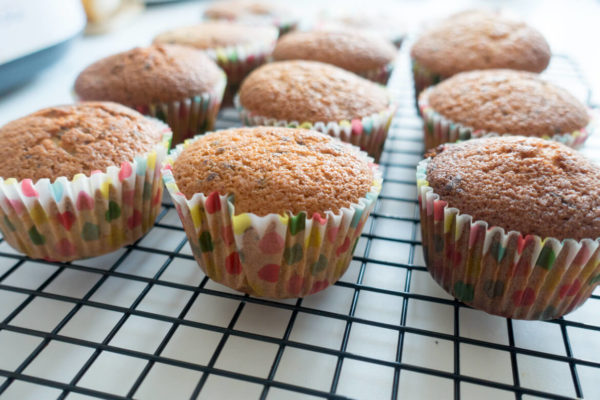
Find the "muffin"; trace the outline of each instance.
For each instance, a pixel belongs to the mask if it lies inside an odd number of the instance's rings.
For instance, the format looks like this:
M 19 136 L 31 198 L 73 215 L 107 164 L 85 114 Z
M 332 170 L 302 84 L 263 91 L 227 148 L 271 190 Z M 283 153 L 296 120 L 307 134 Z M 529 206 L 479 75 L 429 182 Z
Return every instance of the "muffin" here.
M 262 25 L 266 24 L 276 26 L 279 31 L 280 36 L 296 28 L 298 22 L 292 11 L 281 5 L 274 2 L 255 0 L 222 0 L 211 3 L 205 10 L 203 15 L 205 19 L 212 20 L 218 20 L 235 21 Z
M 587 108 L 568 92 L 540 78 L 537 74 L 511 70 L 483 70 L 461 73 L 425 90 L 419 97 L 419 108 L 424 121 L 424 140 L 426 150 L 447 142 L 452 142 L 490 135 L 515 135 L 532 136 L 555 140 L 576 148 L 583 144 L 595 126 L 595 121 L 591 118 Z
M 81 72 L 76 80 L 74 89 L 77 97 L 81 100 L 113 101 L 131 107 L 144 114 L 158 118 L 169 124 L 173 132 L 173 142 L 177 143 L 196 134 L 212 129 L 220 106 L 226 82 L 226 77 L 222 70 L 204 53 L 188 47 L 172 45 L 157 45 L 149 47 L 133 49 L 104 58 L 94 63 Z
M 252 126 L 261 125 L 298 127 L 317 130 L 358 146 L 377 160 L 380 156 L 395 109 L 385 88 L 333 65 L 312 61 L 282 61 L 263 65 L 251 73 L 242 83 L 239 94 L 235 101 L 243 123 Z
M 257 296 L 273 298 L 299 297 L 319 291 L 334 283 L 347 269 L 363 226 L 375 204 L 381 185 L 381 176 L 365 154 L 356 148 L 315 131 L 280 127 L 255 127 L 217 131 L 186 142 L 172 151 L 163 168 L 163 178 L 181 219 L 194 255 L 204 272 L 215 281 L 237 290 Z
M 392 71 L 397 52 L 393 44 L 380 36 L 359 31 L 341 30 L 317 30 L 305 32 L 294 32 L 284 36 L 277 43 L 273 52 L 274 61 L 293 60 L 309 60 L 323 62 L 337 66 L 373 81 L 386 84 Z
M 121 105 L 105 102 L 84 103 L 47 108 L 8 123 L 0 129 L 0 229 L 5 240 L 15 249 L 33 258 L 66 261 L 96 256 L 113 251 L 142 237 L 153 225 L 156 215 L 161 210 L 162 189 L 160 167 L 165 158 L 171 136 L 168 126 Z
M 265 62 L 272 52 L 278 34 L 276 28 L 271 26 L 254 26 L 237 23 L 218 21 L 206 22 L 193 26 L 182 27 L 161 33 L 154 40 L 154 44 L 175 44 L 187 46 L 202 50 L 224 70 L 227 76 L 227 86 L 223 103 L 231 105 L 234 94 L 238 91 L 240 83 L 249 72 Z
M 393 43 L 396 48 L 399 49 L 406 35 L 406 31 L 398 21 L 395 15 L 377 14 L 356 14 L 326 15 L 321 17 L 314 25 L 314 29 L 321 30 L 345 30 L 379 35 L 384 38 Z
M 475 70 L 505 68 L 539 73 L 547 67 L 551 55 L 548 43 L 538 31 L 524 23 L 498 12 L 477 10 L 463 12 L 452 16 L 426 31 L 417 39 L 411 50 L 411 54 L 416 95 L 429 86 L 460 72 Z
M 573 310 L 584 302 L 600 282 L 600 168 L 563 144 L 532 137 L 503 136 L 476 139 L 455 144 L 442 145 L 430 153 L 431 157 L 418 164 L 417 175 L 423 247 L 427 267 L 435 280 L 447 291 L 460 300 L 478 309 L 501 316 L 523 319 L 548 319 L 557 318 Z

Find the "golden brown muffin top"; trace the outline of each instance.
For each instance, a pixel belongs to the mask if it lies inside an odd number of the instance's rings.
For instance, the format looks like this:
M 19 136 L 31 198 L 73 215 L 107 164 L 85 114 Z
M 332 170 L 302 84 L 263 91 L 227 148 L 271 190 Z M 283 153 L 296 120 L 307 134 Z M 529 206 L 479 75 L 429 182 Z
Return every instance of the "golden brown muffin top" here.
M 201 137 L 184 149 L 174 163 L 173 171 L 176 182 L 180 190 L 189 199 L 196 193 L 210 194 L 217 190 L 221 195 L 233 194 L 236 214 L 248 212 L 263 216 L 272 213 L 284 214 L 288 212 L 296 214 L 304 210 L 310 218 L 315 213 L 323 214 L 330 210 L 336 213 L 343 207 L 347 207 L 356 202 L 370 191 L 374 179 L 372 170 L 366 161 L 339 141 L 315 131 L 302 129 L 267 127 L 254 127 L 218 131 Z
M 552 136 L 556 134 L 570 133 L 586 126 L 590 120 L 586 107 L 565 90 L 542 79 L 536 74 L 511 70 L 485 70 L 461 73 L 443 81 L 431 89 L 428 98 L 429 105 L 437 112 L 451 121 L 462 124 L 477 130 L 482 129 L 489 132 L 519 134 L 527 136 Z
M 241 105 L 248 110 L 262 116 L 282 120 L 304 122 L 329 122 L 361 118 L 384 110 L 389 104 L 389 98 L 386 89 L 376 84 L 335 66 L 315 61 L 281 61 L 263 65 L 252 72 L 242 83 L 239 94 Z
M 575 151 L 562 144 L 538 138 L 530 138 L 515 136 L 505 136 L 470 140 L 454 145 L 441 145 L 427 167 L 427 180 L 435 192 L 452 207 L 459 209 L 461 213 L 473 216 L 475 220 L 483 220 L 491 226 L 499 226 L 507 231 L 516 230 L 524 235 L 533 234 L 543 237 L 554 237 L 560 240 L 570 238 L 578 240 L 585 238 L 595 239 L 600 237 L 600 168 Z
M 36 181 L 45 177 L 53 181 L 62 175 L 70 179 L 80 173 L 87 175 L 96 170 L 104 171 L 111 166 L 120 166 L 122 162 L 134 160 L 135 156 L 142 155 L 150 151 L 160 142 L 168 127 L 160 121 L 146 117 L 133 110 L 118 104 L 106 102 L 85 102 L 74 105 L 66 105 L 47 108 L 8 123 L 0 128 L 0 176 L 4 178 L 29 179 Z
M 380 36 L 359 31 L 341 30 L 318 30 L 306 32 L 293 32 L 283 36 L 277 43 L 272 56 L 276 60 L 309 60 L 325 62 L 355 73 L 362 73 L 382 67 L 393 61 L 397 53 L 396 49 L 392 43 Z
M 204 14 L 205 18 L 234 20 L 246 17 L 259 16 L 282 16 L 290 12 L 278 4 L 266 1 L 254 0 L 218 0 L 220 1 L 215 1 L 205 9 Z
M 480 10 L 459 13 L 452 16 L 423 33 L 411 49 L 411 55 L 420 65 L 445 78 L 453 75 L 459 72 L 480 69 L 505 68 L 535 72 L 541 72 L 547 67 L 551 55 L 549 45 L 541 34 L 535 29 L 520 21 L 508 18 L 500 13 Z
M 257 43 L 270 43 L 276 40 L 278 33 L 277 29 L 272 26 L 253 26 L 237 23 L 218 21 L 208 21 L 197 25 L 178 28 L 161 33 L 154 40 L 154 44 L 176 44 L 194 47 L 198 49 L 211 49 Z
M 92 64 L 80 73 L 75 83 L 75 92 L 83 100 L 113 101 L 130 106 L 137 106 L 181 100 L 208 92 L 213 92 L 224 74 L 209 57 L 202 52 L 188 47 L 173 45 L 155 45 L 144 48 L 136 48 L 104 58 Z

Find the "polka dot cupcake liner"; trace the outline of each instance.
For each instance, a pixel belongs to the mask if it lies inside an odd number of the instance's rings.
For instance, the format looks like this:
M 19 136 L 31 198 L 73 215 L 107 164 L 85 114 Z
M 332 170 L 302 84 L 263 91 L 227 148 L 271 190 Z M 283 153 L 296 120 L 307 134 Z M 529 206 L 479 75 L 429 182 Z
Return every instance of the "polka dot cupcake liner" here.
M 204 50 L 206 54 L 224 70 L 227 76 L 227 85 L 225 91 L 225 98 L 224 103 L 231 105 L 235 94 L 239 88 L 241 81 L 253 70 L 259 66 L 267 62 L 274 49 L 278 34 L 276 30 L 273 30 L 273 36 L 264 41 L 260 41 L 244 45 L 221 47 Z
M 320 214 L 309 215 L 305 212 L 284 215 L 272 214 L 261 216 L 250 213 L 236 214 L 234 200 L 217 192 L 208 194 L 198 193 L 189 200 L 179 191 L 172 172 L 172 165 L 183 149 L 194 141 L 192 140 L 173 148 L 162 169 L 163 179 L 179 214 L 195 258 L 204 272 L 213 280 L 236 290 L 260 297 L 275 298 L 291 298 L 300 297 L 320 291 L 337 281 L 348 267 L 363 227 L 374 206 L 381 187 L 382 180 L 376 164 L 371 163 L 375 176 L 370 192 L 364 198 L 335 214 L 330 211 Z M 367 155 L 352 146 L 360 157 L 367 159 Z
M 489 136 L 499 136 L 498 133 L 486 131 L 481 129 L 477 130 L 446 118 L 433 109 L 429 104 L 428 99 L 432 88 L 428 88 L 423 92 L 419 98 L 419 104 L 420 113 L 424 121 L 423 127 L 425 147 L 426 150 L 434 148 L 442 144 L 450 143 Z M 556 141 L 576 149 L 580 147 L 594 131 L 598 129 L 598 116 L 595 110 L 589 109 L 590 121 L 587 126 L 573 132 L 551 135 L 547 135 L 541 138 Z M 512 134 L 502 134 L 505 135 L 514 135 Z
M 186 139 L 213 129 L 219 112 L 227 80 L 224 73 L 222 77 L 211 92 L 204 93 L 188 98 L 182 100 L 162 103 L 155 103 L 144 105 L 139 105 L 132 107 L 142 114 L 151 116 L 160 120 L 168 124 L 173 132 L 172 144 L 177 144 L 182 142 Z
M 506 232 L 500 227 L 490 226 L 484 221 L 474 221 L 471 215 L 461 213 L 457 208 L 452 208 L 435 193 L 426 180 L 427 165 L 430 159 L 419 162 L 417 169 L 417 179 L 423 250 L 427 267 L 435 281 L 457 299 L 477 309 L 493 314 L 515 319 L 544 320 L 557 318 L 572 311 L 585 302 L 600 283 L 600 238 L 579 240 L 567 239 L 561 241 L 553 237 L 544 238 L 534 235 L 524 235 L 515 231 Z
M 151 228 L 160 209 L 163 189 L 161 180 L 160 167 L 166 156 L 172 134 L 166 126 L 162 142 L 156 145 L 152 151 L 129 162 L 122 163 L 120 167 L 112 166 L 105 171 L 94 171 L 88 176 L 79 173 L 70 180 L 62 176 L 52 182 L 48 179 L 41 179 L 34 183 L 29 179 L 18 181 L 13 178 L 6 179 L 0 178 L 0 229 L 6 241 L 14 248 L 32 258 L 63 262 L 97 256 L 111 252 L 140 238 Z
M 388 81 L 393 71 L 395 63 L 391 62 L 379 68 L 373 69 L 361 74 L 360 75 L 369 80 L 385 85 Z
M 344 142 L 360 147 L 361 150 L 366 152 L 377 162 L 382 152 L 393 117 L 397 108 L 396 104 L 391 101 L 387 108 L 378 113 L 373 114 L 365 117 L 349 120 L 325 122 L 304 122 L 279 120 L 258 115 L 242 107 L 239 98 L 238 94 L 234 100 L 234 104 L 240 115 L 240 118 L 245 126 L 271 126 L 301 128 L 315 130 L 337 138 Z

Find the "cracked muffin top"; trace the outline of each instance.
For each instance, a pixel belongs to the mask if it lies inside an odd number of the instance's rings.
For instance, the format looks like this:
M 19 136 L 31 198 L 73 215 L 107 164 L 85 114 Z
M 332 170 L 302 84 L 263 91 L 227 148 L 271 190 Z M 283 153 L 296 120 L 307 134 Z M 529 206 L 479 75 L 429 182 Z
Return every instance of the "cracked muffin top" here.
M 543 71 L 548 65 L 551 54 L 549 46 L 540 32 L 521 21 L 507 17 L 501 13 L 481 10 L 472 10 L 453 15 L 423 33 L 411 48 L 411 57 L 419 64 L 429 70 L 446 78 L 460 72 L 479 69 L 504 68 L 537 72 Z
M 133 161 L 134 157 L 149 152 L 160 142 L 168 127 L 160 121 L 146 117 L 135 111 L 115 103 L 101 102 L 85 102 L 74 105 L 59 106 L 47 108 L 8 123 L 0 128 L 0 176 L 4 178 L 29 179 L 36 181 L 43 178 L 47 178 L 53 181 L 62 176 L 72 179 L 78 173 L 88 175 L 97 170 L 104 171 L 111 166 L 117 166 L 126 161 Z
M 80 73 L 75 82 L 75 92 L 83 100 L 112 101 L 133 107 L 147 105 L 159 102 L 168 102 L 182 100 L 208 92 L 214 92 L 223 76 L 222 70 L 203 52 L 189 47 L 174 45 L 154 45 L 146 48 L 139 47 L 104 58 L 90 65 Z
M 540 78 L 537 74 L 511 70 L 486 70 L 461 73 L 445 80 L 423 94 L 432 109 L 451 121 L 479 130 L 502 134 L 506 133 L 540 137 L 573 132 L 585 127 L 589 122 L 589 116 L 586 107 L 567 91 Z
M 364 117 L 383 111 L 389 106 L 390 100 L 385 88 L 345 70 L 328 64 L 314 61 L 280 61 L 263 65 L 252 72 L 242 83 L 239 94 L 240 105 L 251 112 L 261 116 L 280 120 L 304 122 L 336 122 Z
M 359 155 L 355 149 L 319 132 L 302 129 L 267 127 L 255 127 L 217 131 L 200 137 L 184 149 L 174 162 L 173 174 L 180 191 L 190 200 L 195 193 L 211 194 L 216 191 L 223 195 L 233 194 L 236 214 L 249 212 L 259 215 L 307 212 L 308 218 L 317 212 L 323 216 L 326 211 L 339 212 L 340 208 L 347 207 L 364 197 L 371 189 L 374 177 L 373 171 L 366 158 Z
M 570 239 L 600 238 L 600 168 L 577 152 L 560 143 L 537 138 L 514 136 L 504 136 L 470 140 L 457 144 L 442 145 L 428 155 L 433 156 L 427 167 L 427 180 L 435 193 L 451 207 L 457 208 L 461 214 L 472 215 L 473 219 L 487 222 L 490 227 L 499 226 L 508 231 L 517 231 L 524 235 L 534 234 L 544 238 Z

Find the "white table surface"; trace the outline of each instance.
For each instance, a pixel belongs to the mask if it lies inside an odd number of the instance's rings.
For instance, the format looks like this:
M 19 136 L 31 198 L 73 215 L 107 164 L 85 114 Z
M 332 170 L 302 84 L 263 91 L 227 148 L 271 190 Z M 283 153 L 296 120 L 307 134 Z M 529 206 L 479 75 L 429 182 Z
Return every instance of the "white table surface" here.
M 71 101 L 70 87 L 79 71 L 94 60 L 114 52 L 149 43 L 156 33 L 174 26 L 195 23 L 199 18 L 202 3 L 186 3 L 150 8 L 135 21 L 110 34 L 80 39 L 65 57 L 28 84 L 0 98 L 0 124 L 40 108 Z M 522 13 L 548 37 L 555 52 L 569 54 L 580 63 L 589 80 L 600 89 L 600 81 L 591 72 L 600 70 L 599 58 L 590 51 L 593 34 L 600 38 L 599 3 L 581 0 L 576 7 L 565 1 L 533 2 L 480 2 L 511 7 Z M 462 307 L 455 327 L 453 306 L 411 299 L 407 307 L 406 326 L 475 339 L 508 346 L 507 320 Z M 286 347 L 275 377 L 277 381 L 328 391 L 337 360 L 334 356 Z M 124 396 L 145 365 L 145 361 L 104 350 L 77 385 Z M 266 377 L 279 346 L 234 335 L 228 338 L 215 367 L 253 376 Z M 337 393 L 354 398 L 389 398 L 393 369 L 345 358 Z M 94 350 L 53 340 L 24 371 L 28 375 L 68 383 Z M 520 384 L 524 387 L 575 397 L 568 363 L 517 354 Z M 457 347 L 460 355 L 460 374 L 513 385 L 510 352 L 462 343 Z M 135 394 L 136 398 L 187 398 L 202 373 L 157 362 Z M 406 333 L 401 362 L 452 373 L 456 350 L 452 341 L 416 334 Z M 222 336 L 219 332 L 180 326 L 161 355 L 206 365 Z M 311 313 L 299 312 L 289 340 L 339 350 L 346 323 L 340 319 L 325 318 Z M 80 299 L 102 276 L 102 272 L 123 254 L 122 250 L 106 256 L 78 262 L 91 269 L 82 271 L 66 269 L 43 290 Z M 109 343 L 114 346 L 153 354 L 171 323 L 132 315 Z M 347 352 L 394 362 L 399 331 L 353 323 Z M 520 348 L 536 350 L 549 354 L 566 355 L 559 324 L 513 320 L 514 343 Z M 123 313 L 84 305 L 59 333 L 65 336 L 98 342 L 105 337 Z M 248 302 L 236 323 L 235 329 L 269 337 L 282 337 L 292 311 Z M 410 371 L 401 371 L 398 389 L 400 399 L 453 399 L 453 380 Z M 38 296 L 10 324 L 50 332 L 71 309 L 72 304 Z M 398 324 L 403 298 L 365 291 L 360 294 L 354 316 L 383 323 Z M 201 294 L 184 318 L 224 328 L 241 301 Z M 136 309 L 167 316 L 177 316 L 191 296 L 190 292 L 155 284 Z M 92 301 L 128 308 L 147 285 L 142 281 L 109 277 L 91 297 Z M 0 332 L 0 369 L 15 369 L 43 339 L 4 330 Z M 465 1 L 452 2 L 452 7 L 436 1 L 387 3 L 412 30 L 429 13 L 439 16 L 475 3 Z M 263 388 L 257 384 L 210 375 L 199 398 L 257 398 Z M 302 300 L 302 307 L 347 315 L 354 293 L 352 289 L 336 286 Z M 28 261 L 0 283 L 33 290 L 56 271 L 56 266 Z M 600 333 L 570 326 L 566 327 L 575 358 L 600 363 Z M 403 290 L 407 271 L 371 262 L 366 266 L 363 284 L 391 290 Z M 136 277 L 151 278 L 165 261 L 165 256 L 133 250 L 116 271 Z M 198 285 L 204 277 L 194 261 L 176 258 L 160 277 L 161 281 Z M 55 398 L 60 390 L 16 380 L 4 394 L 4 398 L 33 399 Z M 375 260 L 405 262 L 410 246 L 383 240 L 372 240 L 369 256 Z M 172 251 L 184 238 L 182 232 L 156 228 L 143 239 L 140 245 Z M 463 382 L 459 385 L 462 399 L 513 399 L 513 393 Z M 576 366 L 585 398 L 600 399 L 600 368 Z M 413 271 L 409 292 L 450 300 L 424 271 Z M 600 300 L 592 299 L 565 319 L 582 324 L 600 326 Z M 417 224 L 375 224 L 374 233 L 383 237 L 418 237 Z M 0 289 L 0 322 L 24 299 L 26 295 Z M 414 204 L 380 203 L 380 209 L 395 215 L 414 215 Z M 271 387 L 267 399 L 306 399 L 313 398 Z M 389 194 L 410 198 L 415 197 L 413 185 L 389 185 Z M 341 281 L 356 283 L 360 264 L 355 261 Z M 412 169 L 394 167 L 388 174 L 414 180 Z M 170 210 L 160 223 L 180 225 L 175 210 Z M 0 275 L 14 265 L 16 259 L 0 257 Z M 399 61 L 399 74 L 409 74 L 406 50 Z M 318 8 L 318 1 L 302 2 L 305 14 Z M 419 245 L 415 247 L 414 265 L 424 265 Z M 586 96 L 580 85 L 567 83 L 579 98 Z M 230 293 L 226 288 L 209 281 L 206 288 Z M 15 252 L 4 243 L 0 243 L 0 252 Z M 72 392 L 67 399 L 87 398 Z M 598 149 L 600 138 L 592 138 L 592 144 Z M 364 251 L 364 243 L 358 246 L 357 255 Z M 191 254 L 187 244 L 180 252 Z M 550 67 L 560 69 L 560 61 Z

